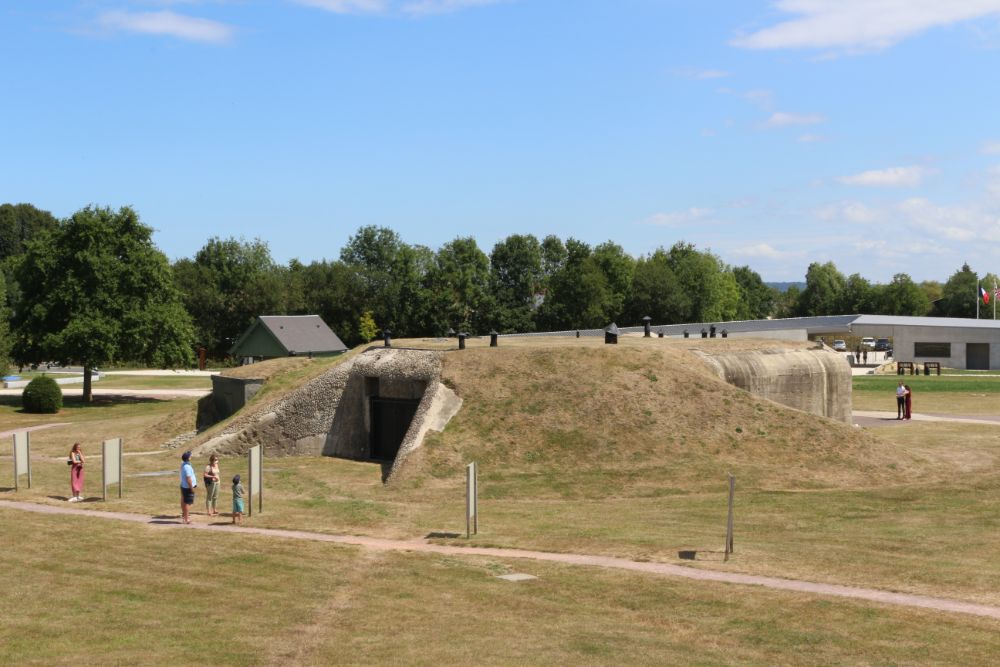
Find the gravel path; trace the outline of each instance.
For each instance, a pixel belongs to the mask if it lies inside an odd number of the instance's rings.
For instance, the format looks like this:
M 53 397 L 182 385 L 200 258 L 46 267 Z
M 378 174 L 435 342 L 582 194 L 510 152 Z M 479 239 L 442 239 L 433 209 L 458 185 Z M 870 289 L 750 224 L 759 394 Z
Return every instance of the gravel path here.
M 173 389 L 169 388 L 151 389 L 108 389 L 93 387 L 92 392 L 94 396 L 125 396 L 159 398 L 199 397 L 211 394 L 211 389 Z M 83 391 L 82 387 L 61 386 L 63 395 L 82 395 Z M 9 396 L 19 396 L 23 393 L 23 389 L 0 389 L 0 395 Z
M 944 422 L 995 425 L 1000 423 L 1000 416 L 965 416 L 934 413 L 914 413 L 910 422 Z M 863 426 L 873 426 L 897 424 L 905 424 L 907 420 L 897 420 L 895 412 L 867 411 L 854 410 L 853 414 L 854 422 Z
M 131 522 L 169 530 L 203 530 L 351 545 L 379 551 L 405 551 L 446 555 L 483 556 L 498 558 L 513 558 L 558 563 L 568 565 L 608 568 L 705 581 L 754 586 L 809 594 L 840 597 L 886 604 L 987 617 L 1000 620 L 1000 607 L 926 596 L 898 593 L 880 590 L 736 573 L 707 570 L 665 563 L 639 562 L 616 557 L 479 547 L 467 547 L 433 544 L 423 539 L 397 540 L 359 536 L 321 534 L 303 531 L 258 528 L 245 526 L 235 527 L 226 522 L 182 524 L 177 516 L 151 517 L 139 514 L 99 511 L 5 500 L 0 500 L 0 508 L 47 514 L 81 516 Z

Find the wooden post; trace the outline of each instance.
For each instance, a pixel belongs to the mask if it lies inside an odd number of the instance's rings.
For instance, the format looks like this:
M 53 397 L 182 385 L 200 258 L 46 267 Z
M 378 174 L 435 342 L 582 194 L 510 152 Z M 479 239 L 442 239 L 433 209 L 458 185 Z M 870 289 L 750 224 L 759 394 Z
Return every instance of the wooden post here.
M 728 561 L 730 555 L 734 552 L 733 541 L 734 500 L 735 488 L 735 477 L 730 473 L 728 473 L 729 488 L 728 503 L 727 531 L 724 561 Z
M 473 462 L 467 465 L 467 501 L 466 505 L 467 513 L 467 539 L 471 538 L 471 535 L 478 534 L 477 483 L 477 464 Z

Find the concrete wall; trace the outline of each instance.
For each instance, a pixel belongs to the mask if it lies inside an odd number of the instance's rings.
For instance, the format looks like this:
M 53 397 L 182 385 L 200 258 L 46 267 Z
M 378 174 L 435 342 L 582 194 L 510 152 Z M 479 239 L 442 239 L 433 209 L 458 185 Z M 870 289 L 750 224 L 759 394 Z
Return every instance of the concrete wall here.
M 852 408 L 851 404 L 852 382 L 851 369 L 842 356 L 827 349 L 789 350 L 776 349 L 719 353 L 697 352 L 705 362 L 727 382 L 762 397 L 800 410 L 846 423 L 852 423 Z
M 928 361 L 940 362 L 942 366 L 959 369 L 967 368 L 966 343 L 985 343 L 990 345 L 990 370 L 1000 369 L 1000 332 L 988 329 L 981 329 L 942 327 L 895 327 L 892 334 L 894 358 L 898 361 L 911 361 L 921 363 Z M 913 345 L 918 342 L 950 342 L 952 356 L 947 358 L 933 357 L 915 357 Z
M 238 412 L 260 389 L 265 381 L 261 379 L 249 379 L 228 377 L 220 375 L 212 375 L 213 390 L 211 395 L 205 400 L 199 402 L 199 410 L 197 420 L 197 428 L 201 430 Z

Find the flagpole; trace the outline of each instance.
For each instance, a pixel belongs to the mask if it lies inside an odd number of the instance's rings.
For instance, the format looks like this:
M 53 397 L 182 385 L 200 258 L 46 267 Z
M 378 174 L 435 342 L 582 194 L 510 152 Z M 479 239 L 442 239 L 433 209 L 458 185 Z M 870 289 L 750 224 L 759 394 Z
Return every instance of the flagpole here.
M 996 320 L 996 310 L 998 294 L 997 285 L 996 281 L 994 282 L 993 303 L 993 319 Z
M 980 316 L 979 313 L 980 310 L 979 303 L 981 299 L 981 294 L 980 290 L 981 288 L 981 284 L 977 277 L 976 302 L 976 319 L 979 319 Z

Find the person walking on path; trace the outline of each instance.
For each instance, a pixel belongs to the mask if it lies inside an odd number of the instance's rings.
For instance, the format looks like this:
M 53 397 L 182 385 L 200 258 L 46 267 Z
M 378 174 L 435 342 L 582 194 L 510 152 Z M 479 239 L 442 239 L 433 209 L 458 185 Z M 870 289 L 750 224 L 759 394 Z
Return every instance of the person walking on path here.
M 906 391 L 905 396 L 905 419 L 910 421 L 912 413 L 912 392 L 911 388 L 907 384 L 904 387 Z
M 897 410 L 897 420 L 904 419 L 906 413 L 905 409 L 906 401 L 906 389 L 903 381 L 900 381 L 896 390 Z
M 206 508 L 208 517 L 218 515 L 217 504 L 220 482 L 220 473 L 217 455 L 212 454 L 205 469 L 204 476 L 206 499 Z
M 232 480 L 232 523 L 235 525 L 242 523 L 242 517 L 244 510 L 244 488 L 241 482 L 241 476 L 237 473 Z
M 866 348 L 862 350 L 863 359 L 863 363 L 866 367 L 867 365 L 868 353 L 868 349 Z
M 84 456 L 79 442 L 73 444 L 67 462 L 70 467 L 71 497 L 67 500 L 70 502 L 79 502 L 83 500 L 82 496 L 82 492 L 84 481 Z
M 187 524 L 191 523 L 189 512 L 195 498 L 195 489 L 197 486 L 194 470 L 190 463 L 191 451 L 185 451 L 182 456 L 182 464 L 180 472 L 181 506 L 181 511 L 183 523 Z

